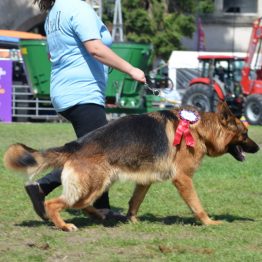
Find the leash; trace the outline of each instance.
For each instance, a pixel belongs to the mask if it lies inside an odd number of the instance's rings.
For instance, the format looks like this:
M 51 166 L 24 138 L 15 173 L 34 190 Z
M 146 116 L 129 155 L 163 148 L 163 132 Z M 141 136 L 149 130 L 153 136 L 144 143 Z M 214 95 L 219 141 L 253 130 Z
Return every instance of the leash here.
M 150 86 L 149 85 L 148 83 L 144 83 L 144 88 L 150 90 L 154 96 L 157 96 L 161 98 L 162 100 L 163 98 L 163 102 L 169 103 L 175 105 L 176 107 L 181 105 L 181 101 L 177 100 L 173 100 L 167 99 L 167 98 L 160 95 L 161 93 L 160 89 L 159 88 L 155 88 Z
M 150 87 L 148 83 L 145 83 L 144 85 L 144 89 L 145 88 L 149 90 L 154 94 L 152 95 L 159 96 L 160 96 L 160 90 L 156 88 L 152 87 Z
M 173 146 L 178 146 L 181 142 L 183 136 L 184 138 L 187 146 L 191 147 L 195 147 L 195 142 L 193 137 L 190 131 L 190 124 L 194 124 L 199 121 L 200 117 L 200 116 L 197 111 L 193 110 L 185 109 L 180 109 L 179 112 L 179 122 L 176 130 L 175 131 L 175 135 L 173 143 Z M 153 95 L 158 96 L 164 99 L 164 102 L 167 102 L 175 105 L 176 106 L 181 105 L 181 101 L 171 101 L 169 100 L 165 97 L 160 96 L 160 89 L 152 87 L 149 86 L 146 82 L 143 87 L 151 91 Z

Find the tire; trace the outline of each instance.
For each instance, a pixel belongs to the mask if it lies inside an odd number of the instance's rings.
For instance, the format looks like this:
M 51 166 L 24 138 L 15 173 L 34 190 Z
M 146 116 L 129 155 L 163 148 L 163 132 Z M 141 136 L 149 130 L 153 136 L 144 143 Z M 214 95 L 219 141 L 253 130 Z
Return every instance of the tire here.
M 169 90 L 173 90 L 174 86 L 174 84 L 171 78 L 168 78 L 168 82 L 167 80 L 168 84 L 167 90 L 168 89 Z
M 262 125 L 262 95 L 256 94 L 252 95 L 249 95 L 246 100 L 244 104 L 244 115 L 249 124 L 254 125 Z
M 218 97 L 216 93 L 213 89 L 212 87 L 202 84 L 194 84 L 186 89 L 182 99 L 182 105 L 190 105 L 195 107 L 199 110 L 205 112 L 212 112 L 216 111 L 216 107 L 218 102 Z

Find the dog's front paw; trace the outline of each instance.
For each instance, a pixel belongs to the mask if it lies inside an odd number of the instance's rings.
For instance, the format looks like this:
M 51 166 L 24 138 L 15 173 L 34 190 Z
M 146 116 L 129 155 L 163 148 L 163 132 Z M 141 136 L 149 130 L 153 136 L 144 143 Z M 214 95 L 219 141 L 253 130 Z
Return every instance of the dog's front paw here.
M 70 232 L 76 231 L 79 229 L 73 224 L 68 224 L 70 223 L 66 224 L 61 228 L 63 231 Z
M 139 221 L 136 216 L 128 216 L 128 220 L 133 223 L 138 223 Z
M 205 225 L 219 225 L 223 223 L 222 221 L 209 219 L 209 220 L 202 223 Z

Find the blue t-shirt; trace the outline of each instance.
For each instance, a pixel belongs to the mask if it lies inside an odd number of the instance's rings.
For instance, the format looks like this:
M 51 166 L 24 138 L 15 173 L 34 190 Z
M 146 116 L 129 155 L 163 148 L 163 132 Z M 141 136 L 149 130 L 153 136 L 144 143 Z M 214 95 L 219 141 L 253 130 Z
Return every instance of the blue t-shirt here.
M 92 57 L 84 47 L 83 42 L 92 39 L 101 39 L 104 44 L 108 46 L 112 45 L 112 39 L 108 30 L 101 20 L 89 4 L 81 0 L 56 0 L 46 19 L 45 25 L 48 47 L 52 64 L 50 94 L 52 103 L 57 112 L 63 111 L 77 104 L 92 103 L 104 105 L 105 97 L 105 90 L 107 79 L 107 67 Z

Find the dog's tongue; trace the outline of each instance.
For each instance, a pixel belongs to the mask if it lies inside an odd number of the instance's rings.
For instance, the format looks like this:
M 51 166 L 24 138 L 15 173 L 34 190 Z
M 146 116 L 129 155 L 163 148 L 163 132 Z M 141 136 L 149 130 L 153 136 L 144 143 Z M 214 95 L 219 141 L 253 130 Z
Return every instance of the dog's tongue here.
M 245 160 L 245 155 L 243 150 L 241 146 L 237 145 L 236 147 L 240 158 L 243 160 Z

